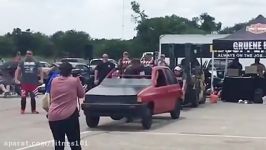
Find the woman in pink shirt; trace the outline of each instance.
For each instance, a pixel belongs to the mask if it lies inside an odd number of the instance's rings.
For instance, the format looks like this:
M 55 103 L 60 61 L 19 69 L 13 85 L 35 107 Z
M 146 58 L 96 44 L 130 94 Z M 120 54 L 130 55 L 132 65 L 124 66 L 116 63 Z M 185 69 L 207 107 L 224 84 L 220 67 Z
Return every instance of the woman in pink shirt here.
M 55 150 L 63 150 L 65 143 L 65 134 L 67 137 L 72 150 L 81 150 L 80 141 L 80 128 L 79 121 L 78 116 L 79 118 L 79 112 L 77 107 L 78 105 L 78 98 L 82 98 L 85 96 L 85 92 L 83 88 L 79 79 L 71 76 L 72 65 L 66 62 L 59 66 L 60 72 L 60 76 L 53 79 L 51 87 L 51 104 L 49 108 L 48 115 L 49 124 L 54 138 L 55 144 Z

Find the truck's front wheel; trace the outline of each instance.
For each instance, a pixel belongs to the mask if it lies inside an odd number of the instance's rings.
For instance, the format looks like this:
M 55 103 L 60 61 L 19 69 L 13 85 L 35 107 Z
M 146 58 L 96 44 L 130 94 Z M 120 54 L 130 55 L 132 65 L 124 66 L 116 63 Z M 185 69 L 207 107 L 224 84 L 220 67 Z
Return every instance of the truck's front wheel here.
M 142 125 L 144 129 L 150 129 L 152 124 L 152 112 L 151 108 L 148 107 L 147 106 L 143 112 L 142 119 Z
M 86 122 L 88 126 L 88 127 L 92 128 L 96 128 L 98 126 L 100 118 L 99 116 L 94 116 L 86 115 Z
M 181 109 L 182 105 L 181 107 L 181 102 L 179 99 L 177 102 L 176 100 L 176 105 L 173 111 L 170 112 L 172 120 L 173 119 L 178 119 L 180 116 Z
M 195 108 L 198 107 L 200 99 L 199 101 L 199 90 L 198 92 L 196 88 L 195 90 L 192 90 L 190 94 L 192 95 L 190 95 L 192 106 L 193 107 Z

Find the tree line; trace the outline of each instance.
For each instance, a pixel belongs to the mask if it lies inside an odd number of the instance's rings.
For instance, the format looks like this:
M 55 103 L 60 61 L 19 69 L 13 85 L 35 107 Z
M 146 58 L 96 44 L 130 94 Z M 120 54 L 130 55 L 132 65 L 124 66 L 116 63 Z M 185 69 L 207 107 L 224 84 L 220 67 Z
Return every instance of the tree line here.
M 138 57 L 145 51 L 151 51 L 158 50 L 159 44 L 159 37 L 163 34 L 209 34 L 214 33 L 229 34 L 237 31 L 244 27 L 247 23 L 242 23 L 236 24 L 232 27 L 226 27 L 222 29 L 222 23 L 216 21 L 215 17 L 205 13 L 191 19 L 186 18 L 175 15 L 161 17 L 149 18 L 141 8 L 137 2 L 133 1 L 132 0 L 131 5 L 133 13 L 132 17 L 136 24 L 136 29 L 137 33 L 135 37 L 129 40 L 113 39 L 92 39 L 88 32 L 70 30 L 65 32 L 59 31 L 50 36 L 44 34 L 40 32 L 33 32 L 29 29 L 23 31 L 19 28 L 16 28 L 12 31 L 0 37 L 0 56 L 13 56 L 19 51 L 23 53 L 29 49 L 33 50 L 36 55 L 47 57 L 82 57 L 86 55 L 86 52 L 92 48 L 94 57 L 98 57 L 103 53 L 108 53 L 113 58 L 118 59 L 124 50 L 128 51 L 132 57 Z

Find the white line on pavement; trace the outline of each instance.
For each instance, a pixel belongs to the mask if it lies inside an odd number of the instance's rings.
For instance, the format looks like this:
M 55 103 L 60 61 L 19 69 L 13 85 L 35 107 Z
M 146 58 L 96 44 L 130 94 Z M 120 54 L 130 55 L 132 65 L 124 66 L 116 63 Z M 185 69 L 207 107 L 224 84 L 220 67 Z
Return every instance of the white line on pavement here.
M 208 137 L 225 138 L 230 138 L 247 139 L 264 140 L 266 140 L 266 137 L 256 136 L 246 136 L 230 135 L 215 134 L 199 133 L 175 133 L 159 132 L 122 132 L 117 131 L 113 132 L 109 132 L 111 133 L 130 134 L 139 134 L 154 135 L 171 136 L 186 136 L 203 137 Z
M 230 138 L 245 139 L 262 140 L 266 140 L 266 137 L 252 136 L 246 136 L 228 135 L 210 134 L 204 134 L 198 133 L 200 134 L 194 133 L 176 133 L 158 132 L 129 132 L 111 131 L 107 131 L 103 133 L 110 134 L 130 134 L 134 135 L 139 134 L 153 135 L 170 136 L 185 136 L 202 137 L 206 137 L 223 138 Z M 41 146 L 53 142 L 53 140 L 48 140 L 50 141 L 41 142 L 38 144 L 31 145 L 29 146 L 17 149 L 15 150 L 24 150 L 32 148 Z M 98 131 L 84 131 L 86 132 L 81 132 L 81 135 L 88 133 L 95 132 L 100 132 Z
M 21 148 L 15 150 L 24 150 L 32 148 L 37 147 L 44 145 L 47 145 L 53 142 L 55 140 L 50 140 L 48 141 L 40 142 L 37 144 L 35 144 Z M 85 132 L 81 132 L 81 135 L 88 133 L 91 133 L 93 131 L 83 131 Z

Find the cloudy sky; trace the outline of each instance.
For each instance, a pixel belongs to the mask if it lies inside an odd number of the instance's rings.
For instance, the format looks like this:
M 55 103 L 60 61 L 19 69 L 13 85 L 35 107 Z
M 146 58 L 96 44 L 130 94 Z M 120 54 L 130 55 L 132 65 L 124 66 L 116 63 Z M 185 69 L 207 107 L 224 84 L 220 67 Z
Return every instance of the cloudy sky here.
M 135 36 L 136 32 L 134 30 L 135 25 L 131 17 L 132 12 L 130 5 L 131 0 L 124 0 L 124 16 L 123 13 L 123 0 L 0 0 L 0 33 L 1 35 L 11 31 L 15 28 L 18 27 L 24 30 L 29 28 L 34 31 L 39 31 L 44 33 L 50 35 L 59 30 L 63 30 L 63 31 L 72 29 L 86 31 L 94 38 L 122 38 L 129 39 Z M 155 17 L 175 14 L 182 17 L 191 18 L 200 14 L 206 12 L 213 16 L 215 16 L 217 21 L 221 21 L 224 26 L 230 26 L 240 22 L 244 22 L 256 17 L 259 14 L 266 15 L 266 0 L 260 0 L 255 1 L 251 0 L 136 0 L 146 12 L 149 17 Z M 122 25 L 124 21 L 124 31 Z

